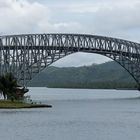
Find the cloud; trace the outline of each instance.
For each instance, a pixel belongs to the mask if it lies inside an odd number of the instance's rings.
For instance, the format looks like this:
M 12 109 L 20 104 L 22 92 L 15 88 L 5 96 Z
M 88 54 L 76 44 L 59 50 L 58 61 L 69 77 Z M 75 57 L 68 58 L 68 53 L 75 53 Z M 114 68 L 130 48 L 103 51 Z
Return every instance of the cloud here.
M 81 25 L 77 22 L 73 22 L 75 21 L 69 22 L 61 21 L 53 23 L 53 20 L 50 20 L 51 12 L 47 5 L 44 5 L 40 3 L 36 2 L 30 2 L 27 0 L 7 0 L 0 2 L 0 8 L 1 6 L 0 13 L 0 19 L 2 19 L 0 23 L 0 30 L 1 34 L 15 34 L 32 33 L 59 32 L 74 32 L 75 30 L 76 29 L 80 31 L 81 27 Z
M 54 24 L 54 26 L 53 27 L 56 32 L 61 32 L 72 33 L 76 33 L 81 31 L 82 27 L 82 25 L 80 23 L 76 22 L 66 22 L 62 23 L 58 23 Z
M 116 0 L 99 0 L 101 1 L 93 0 L 94 1 L 89 0 L 85 1 L 81 0 L 81 2 L 77 1 L 80 3 L 75 2 L 72 0 L 70 4 L 65 3 L 58 5 L 58 12 L 59 10 L 62 17 L 64 12 L 67 16 L 68 16 L 70 20 L 75 20 L 75 21 L 80 23 L 83 28 L 82 27 L 80 32 L 86 33 L 103 35 L 108 36 L 112 36 L 118 38 L 122 38 L 139 42 L 140 40 L 140 34 L 134 34 L 139 31 L 140 32 L 140 5 L 140 1 L 138 0 Z
M 137 36 L 135 33 L 136 30 L 139 30 L 140 32 L 140 15 L 137 13 L 140 13 L 140 8 L 139 10 L 140 3 L 138 7 L 138 5 L 136 5 L 133 7 L 116 7 L 112 9 L 105 9 L 107 8 L 102 9 L 94 14 L 92 21 L 94 22 L 93 26 L 93 30 L 101 34 L 106 34 L 104 35 L 110 36 L 110 35 L 117 38 L 117 37 L 122 38 L 129 40 L 133 40 L 139 42 L 140 40 L 140 34 Z M 133 37 L 132 35 L 133 33 Z
M 1 18 L 0 27 L 0 33 L 7 34 L 30 33 L 39 33 L 56 32 L 85 33 L 92 34 L 96 34 L 115 37 L 128 39 L 136 41 L 140 41 L 140 35 L 138 35 L 138 31 L 140 31 L 140 2 L 137 0 L 108 0 L 101 1 L 93 0 L 82 1 L 77 0 L 77 1 L 72 0 L 71 3 L 63 0 L 59 1 L 55 0 L 54 1 L 46 2 L 42 0 L 6 0 L 4 1 L 0 1 L 0 20 Z
M 140 1 L 136 0 L 105 0 L 74 0 L 69 1 L 63 0 L 58 1 L 58 0 L 49 1 L 41 0 L 0 0 L 0 20 L 1 18 L 0 27 L 0 34 L 12 34 L 35 33 L 46 33 L 51 32 L 51 33 L 55 32 L 68 33 L 82 33 L 102 35 L 106 36 L 110 36 L 118 38 L 123 38 L 128 40 L 132 40 L 140 43 Z M 66 61 L 62 59 L 64 61 L 57 61 L 63 66 L 69 64 L 73 64 L 77 65 L 94 63 L 93 60 L 98 63 L 98 61 L 102 62 L 108 60 L 103 57 L 102 58 L 96 55 L 93 59 L 93 55 L 88 54 L 78 53 L 66 58 Z M 78 55 L 79 60 L 74 58 Z
M 20 1 L 12 0 L 8 0 L 3 2 L 4 6 L 5 5 L 4 7 L 0 9 L 0 20 L 1 18 L 0 27 L 0 31 L 4 34 L 9 33 L 7 34 L 21 33 L 25 33 L 34 32 L 36 30 L 37 26 L 37 21 L 42 20 L 41 16 L 42 14 L 47 15 L 48 11 L 48 9 L 42 5 L 38 4 L 40 3 L 36 3 L 30 4 L 28 1 L 24 0 Z M 0 4 L 1 6 L 1 2 Z
M 81 0 L 77 1 L 71 0 L 71 2 L 69 3 L 66 1 L 62 3 L 59 2 L 57 5 L 57 7 L 59 7 L 61 9 L 69 11 L 76 13 L 94 13 L 102 9 L 113 9 L 117 7 L 123 7 L 121 8 L 127 7 L 125 8 L 129 9 L 129 7 L 133 7 L 138 4 L 140 3 L 139 0 L 122 0 L 124 1 L 120 0 L 99 0 L 101 1 L 97 0 L 86 0 L 88 1 Z M 54 7 L 56 7 L 53 2 L 52 8 L 53 6 L 54 4 Z
M 93 18 L 96 22 L 94 23 L 97 28 L 98 26 L 98 30 L 104 30 L 102 31 L 108 30 L 115 31 L 119 29 L 120 30 L 128 30 L 134 28 L 139 28 L 140 26 L 140 15 L 138 14 L 140 11 L 139 6 L 140 6 L 140 2 L 139 5 L 133 5 L 132 5 L 128 7 L 128 5 L 122 6 L 115 6 L 111 8 L 109 8 L 105 7 L 101 9 L 94 13 L 94 17 Z
M 95 63 L 96 64 L 101 64 L 103 62 L 111 61 L 111 59 L 107 58 L 104 56 L 96 54 L 88 53 L 89 54 L 80 52 L 79 53 L 75 53 L 67 56 L 59 60 L 52 64 L 53 65 L 59 67 L 64 67 L 68 66 L 69 67 L 73 67 L 73 66 L 77 67 L 85 65 L 85 66 L 87 65 L 91 65 Z

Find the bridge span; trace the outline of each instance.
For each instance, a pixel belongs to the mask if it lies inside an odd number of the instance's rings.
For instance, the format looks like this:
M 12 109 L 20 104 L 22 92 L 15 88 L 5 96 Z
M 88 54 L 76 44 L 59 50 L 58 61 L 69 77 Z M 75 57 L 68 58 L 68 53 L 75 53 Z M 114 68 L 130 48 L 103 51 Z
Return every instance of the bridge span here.
M 134 78 L 138 85 L 138 88 L 140 88 L 140 44 L 134 42 L 108 37 L 92 35 L 80 34 L 63 34 L 57 33 L 59 34 L 34 34 L 14 35 L 10 35 L 0 36 L 0 75 L 8 72 L 12 72 L 17 78 L 20 83 L 25 87 L 29 81 L 37 74 L 39 73 L 48 66 L 54 62 L 64 57 L 73 53 L 80 52 L 94 53 L 103 55 L 110 58 L 118 63 Z

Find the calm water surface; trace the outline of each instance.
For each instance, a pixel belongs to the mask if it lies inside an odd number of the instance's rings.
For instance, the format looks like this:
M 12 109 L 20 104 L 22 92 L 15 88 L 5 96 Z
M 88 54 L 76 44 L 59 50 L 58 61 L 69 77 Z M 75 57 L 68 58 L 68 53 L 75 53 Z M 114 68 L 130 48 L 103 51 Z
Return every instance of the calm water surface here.
M 53 105 L 53 108 L 49 109 L 48 108 L 36 109 L 27 109 L 17 110 L 19 109 L 11 110 L 0 110 L 0 140 L 140 140 L 140 93 L 137 91 L 106 90 L 100 90 L 66 89 L 58 89 L 36 88 L 30 88 L 29 96 L 31 94 L 31 98 L 37 102 L 47 103 Z

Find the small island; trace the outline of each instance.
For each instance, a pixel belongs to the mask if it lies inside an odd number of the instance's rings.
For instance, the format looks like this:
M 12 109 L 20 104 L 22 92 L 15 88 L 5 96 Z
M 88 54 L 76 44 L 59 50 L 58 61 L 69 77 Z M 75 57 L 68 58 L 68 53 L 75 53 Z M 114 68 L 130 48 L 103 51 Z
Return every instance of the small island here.
M 7 74 L 0 76 L 0 93 L 1 97 L 2 97 L 4 98 L 0 100 L 0 109 L 13 109 L 30 108 L 47 108 L 45 107 L 49 108 L 53 106 L 49 105 L 33 102 L 31 99 L 26 98 L 29 96 L 25 96 L 25 92 L 26 94 L 29 90 L 26 88 L 18 85 L 17 79 L 14 77 L 12 73 L 7 73 Z
M 53 107 L 51 105 L 41 104 L 28 103 L 20 101 L 16 101 L 4 100 L 0 100 L 0 109 L 14 109 L 29 108 L 48 108 Z

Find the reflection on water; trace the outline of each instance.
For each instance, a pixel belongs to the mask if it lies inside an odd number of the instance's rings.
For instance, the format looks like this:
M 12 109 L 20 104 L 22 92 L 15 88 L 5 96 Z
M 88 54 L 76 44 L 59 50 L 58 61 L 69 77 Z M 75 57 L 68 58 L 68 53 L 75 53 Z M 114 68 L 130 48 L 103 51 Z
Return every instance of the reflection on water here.
M 79 140 L 92 140 L 90 139 L 99 140 L 117 140 L 121 139 L 125 140 L 139 140 L 140 136 L 139 129 L 140 131 L 140 95 L 138 91 L 131 91 L 109 90 L 102 90 L 64 89 L 58 89 L 36 88 L 31 88 L 29 93 L 33 100 L 45 103 L 52 104 L 54 108 L 26 109 L 0 110 L 0 140 L 13 140 L 17 139 L 22 140 L 59 140 L 72 140 L 70 139 Z
M 82 100 L 103 99 L 113 99 L 119 98 L 117 99 L 126 98 L 138 98 L 140 97 L 140 93 L 139 91 L 135 91 L 129 90 L 131 91 L 125 90 L 101 90 L 83 89 L 60 89 L 42 88 L 30 88 L 30 94 L 33 100 L 65 100 Z

